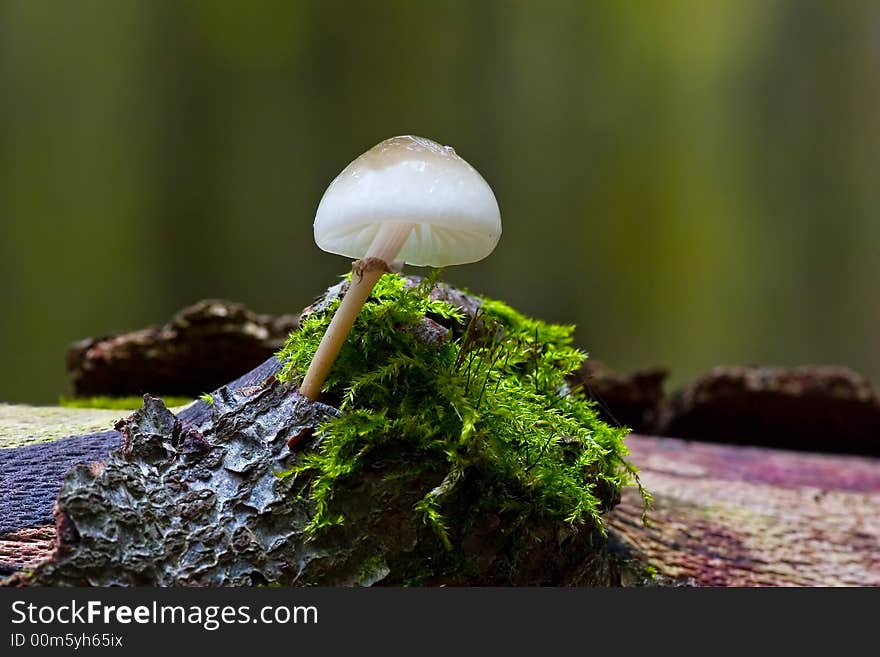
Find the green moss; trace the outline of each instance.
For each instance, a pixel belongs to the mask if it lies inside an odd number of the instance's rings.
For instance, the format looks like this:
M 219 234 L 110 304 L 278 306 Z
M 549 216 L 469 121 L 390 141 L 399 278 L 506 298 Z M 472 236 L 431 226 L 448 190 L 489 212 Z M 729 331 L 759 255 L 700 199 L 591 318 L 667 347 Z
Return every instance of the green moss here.
M 326 382 L 324 394 L 344 411 L 343 416 L 326 422 L 318 431 L 319 448 L 306 454 L 289 474 L 309 473 L 303 494 L 310 498 L 315 509 L 308 530 L 314 534 L 346 522 L 342 513 L 334 507 L 334 492 L 360 472 L 381 462 L 384 477 L 414 478 L 435 472 L 440 483 L 426 490 L 413 511 L 434 533 L 439 544 L 448 554 L 479 518 L 491 514 L 502 517 L 510 529 L 550 521 L 603 531 L 602 513 L 617 499 L 621 486 L 638 482 L 634 468 L 626 461 L 625 428 L 612 427 L 600 420 L 592 404 L 566 378 L 580 367 L 586 355 L 572 345 L 573 327 L 550 324 L 524 316 L 499 300 L 483 299 L 479 313 L 465 324 L 462 311 L 447 303 L 429 298 L 433 277 L 412 288 L 400 275 L 388 274 L 381 278 L 359 317 Z M 303 376 L 339 301 L 305 317 L 280 353 L 282 381 L 297 381 Z M 447 339 L 436 345 L 419 338 L 417 328 L 427 316 L 452 328 Z
M 144 401 L 142 396 L 117 397 L 105 396 L 77 397 L 66 397 L 62 396 L 59 400 L 59 405 L 68 408 L 86 408 L 120 410 L 139 410 L 143 405 Z M 168 408 L 183 406 L 192 402 L 192 398 L 175 396 L 166 396 L 162 398 Z
M 358 577 L 358 584 L 362 586 L 370 586 L 374 583 L 383 579 L 388 574 L 389 569 L 385 561 L 382 557 L 377 555 L 366 559 L 360 566 Z

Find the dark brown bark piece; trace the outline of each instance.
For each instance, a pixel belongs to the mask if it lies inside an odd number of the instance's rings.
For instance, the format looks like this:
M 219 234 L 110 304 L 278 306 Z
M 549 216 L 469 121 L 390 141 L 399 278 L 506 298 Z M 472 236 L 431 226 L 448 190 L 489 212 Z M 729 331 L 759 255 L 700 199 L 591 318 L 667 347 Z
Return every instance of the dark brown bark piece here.
M 719 442 L 769 446 L 795 450 L 880 455 L 880 399 L 866 378 L 847 368 L 832 366 L 808 366 L 796 368 L 752 367 L 718 367 L 671 397 L 658 431 L 662 435 Z
M 273 316 L 256 314 L 241 304 L 219 300 L 203 300 L 180 311 L 164 326 L 82 340 L 69 348 L 67 355 L 67 367 L 75 396 L 125 396 L 146 394 L 195 396 L 218 387 L 261 363 L 281 348 L 288 334 L 298 326 L 298 318 L 292 315 Z

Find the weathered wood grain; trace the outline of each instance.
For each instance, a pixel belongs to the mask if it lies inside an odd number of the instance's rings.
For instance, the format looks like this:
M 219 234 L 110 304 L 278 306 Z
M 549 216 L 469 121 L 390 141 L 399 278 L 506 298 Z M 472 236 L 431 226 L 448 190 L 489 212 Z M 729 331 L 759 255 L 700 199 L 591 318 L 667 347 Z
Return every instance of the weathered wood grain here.
M 641 503 L 634 491 L 625 491 L 622 501 L 609 516 L 609 525 L 627 548 L 665 577 L 704 586 L 880 586 L 880 459 L 709 444 L 666 438 L 631 436 L 628 440 L 644 483 L 657 499 L 646 527 L 640 522 Z

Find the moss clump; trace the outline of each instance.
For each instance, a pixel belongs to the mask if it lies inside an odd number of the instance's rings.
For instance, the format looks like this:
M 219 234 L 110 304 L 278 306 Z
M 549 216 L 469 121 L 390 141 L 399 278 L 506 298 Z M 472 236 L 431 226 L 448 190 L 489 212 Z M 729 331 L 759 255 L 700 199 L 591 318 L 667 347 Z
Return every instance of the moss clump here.
M 363 309 L 325 385 L 325 397 L 345 413 L 318 428 L 318 448 L 305 453 L 288 475 L 308 474 L 302 493 L 312 500 L 314 511 L 308 531 L 315 534 L 345 522 L 344 514 L 334 506 L 334 493 L 363 472 L 380 470 L 382 478 L 433 481 L 413 510 L 434 531 L 440 554 L 460 551 L 460 543 L 486 514 L 503 519 L 503 531 L 527 528 L 549 522 L 604 532 L 601 514 L 617 501 L 621 486 L 638 482 L 634 469 L 626 460 L 625 429 L 608 426 L 578 390 L 570 386 L 567 377 L 578 369 L 587 355 L 572 346 L 573 327 L 550 324 L 526 317 L 498 300 L 482 299 L 479 311 L 467 320 L 462 310 L 429 295 L 436 282 L 431 276 L 415 287 L 403 276 L 388 274 L 381 278 Z M 336 299 L 320 311 L 306 315 L 279 355 L 283 364 L 279 379 L 296 382 L 305 371 L 338 303 Z M 425 318 L 449 327 L 445 340 L 425 340 Z

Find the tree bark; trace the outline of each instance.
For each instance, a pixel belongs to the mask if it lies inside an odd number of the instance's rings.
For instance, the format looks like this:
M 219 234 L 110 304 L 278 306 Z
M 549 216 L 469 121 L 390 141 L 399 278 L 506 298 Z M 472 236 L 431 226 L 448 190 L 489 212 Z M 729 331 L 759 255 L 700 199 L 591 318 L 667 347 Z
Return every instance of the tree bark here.
M 758 445 L 796 450 L 880 456 L 880 397 L 866 378 L 848 368 L 836 366 L 805 366 L 794 368 L 766 367 L 718 367 L 675 393 L 666 403 L 656 430 L 662 435 L 735 444 Z
M 222 300 L 204 300 L 181 310 L 166 325 L 79 341 L 69 348 L 66 359 L 68 373 L 76 396 L 108 396 L 121 397 L 146 393 L 195 397 L 207 391 L 215 389 L 266 360 L 282 346 L 287 336 L 298 324 L 298 317 L 291 315 L 272 316 L 256 314 L 241 304 Z

